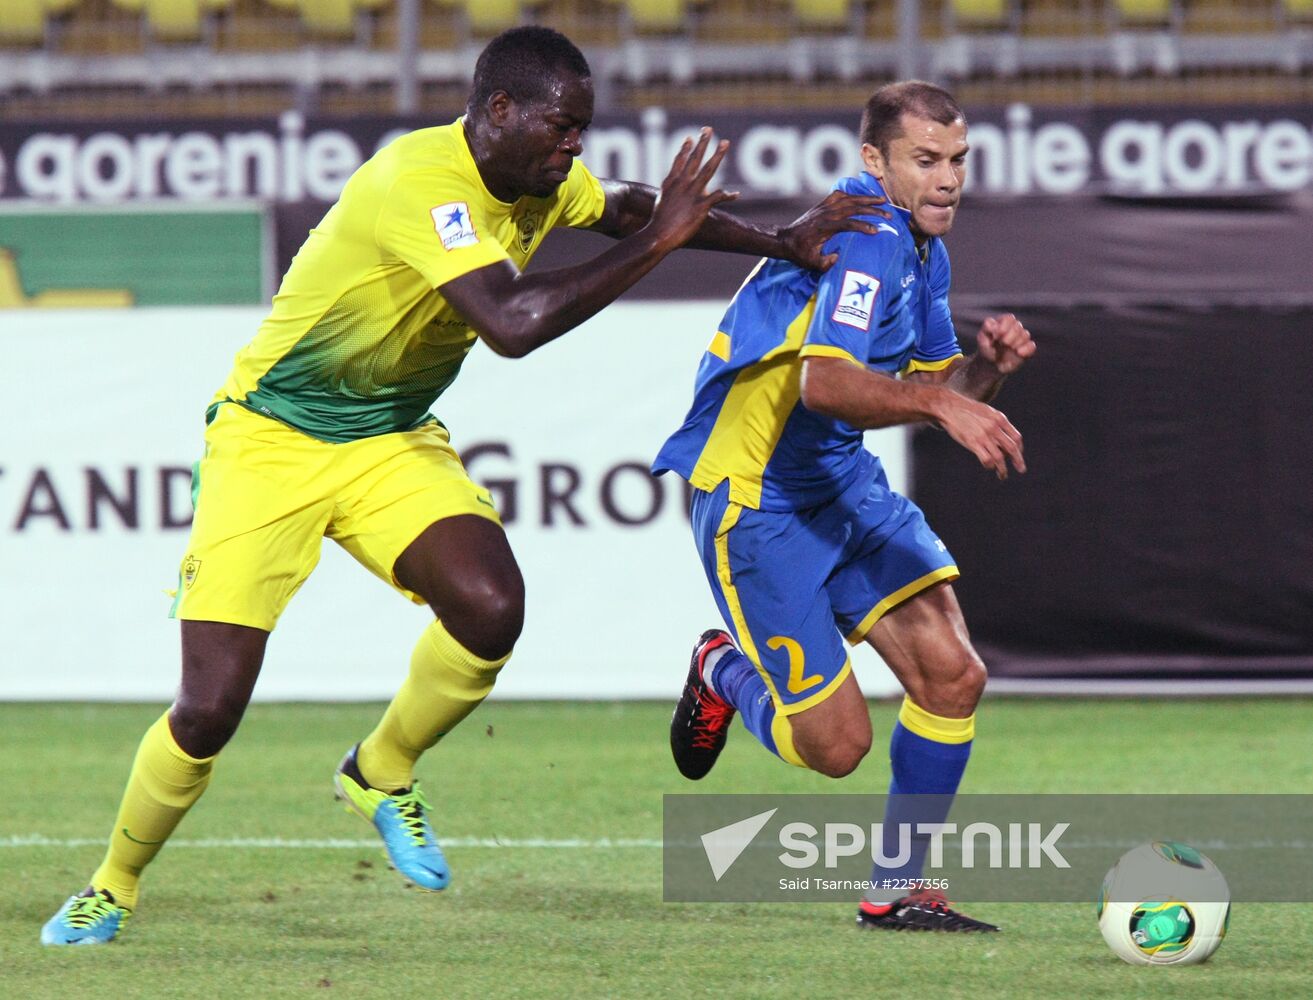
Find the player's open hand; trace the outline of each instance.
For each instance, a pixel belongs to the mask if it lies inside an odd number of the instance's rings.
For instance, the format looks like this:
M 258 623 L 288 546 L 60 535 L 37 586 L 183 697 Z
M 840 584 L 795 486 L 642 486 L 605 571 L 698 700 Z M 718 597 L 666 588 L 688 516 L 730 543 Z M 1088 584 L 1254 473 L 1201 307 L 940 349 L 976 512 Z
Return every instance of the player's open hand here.
M 1009 462 L 1018 473 L 1025 473 L 1022 436 L 1003 413 L 990 406 L 949 390 L 945 390 L 944 403 L 937 415 L 939 424 L 953 439 L 973 453 L 984 467 L 992 470 L 1000 480 L 1006 480 L 1009 472 Z
M 704 126 L 696 143 L 687 138 L 675 158 L 670 171 L 661 186 L 649 224 L 657 237 L 668 250 L 684 244 L 696 234 L 713 208 L 738 197 L 737 193 L 717 189 L 707 193 L 706 187 L 718 169 L 729 147 L 728 140 L 721 140 L 707 158 L 707 149 L 713 132 Z
M 1029 332 L 1012 313 L 986 318 L 976 338 L 979 355 L 994 366 L 1000 374 L 1007 375 L 1017 370 L 1024 362 L 1035 354 L 1037 348 Z
M 822 246 L 838 232 L 854 231 L 874 235 L 877 231 L 877 225 L 858 216 L 891 217 L 891 213 L 878 207 L 887 202 L 884 197 L 873 195 L 855 195 L 834 191 L 793 222 L 781 229 L 779 233 L 783 258 L 812 270 L 825 271 L 837 261 L 838 253 L 822 254 Z

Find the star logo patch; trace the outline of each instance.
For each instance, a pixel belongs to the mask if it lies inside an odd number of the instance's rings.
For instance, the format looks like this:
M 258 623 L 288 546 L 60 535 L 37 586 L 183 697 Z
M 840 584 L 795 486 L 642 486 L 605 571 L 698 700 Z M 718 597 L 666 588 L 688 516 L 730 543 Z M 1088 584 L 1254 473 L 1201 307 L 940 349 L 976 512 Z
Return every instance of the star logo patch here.
M 453 202 L 431 208 L 431 214 L 435 229 L 445 249 L 449 250 L 478 244 L 479 240 L 472 221 L 467 203 L 463 202 Z
M 877 294 L 880 287 L 880 281 L 865 273 L 847 269 L 843 276 L 841 291 L 831 316 L 833 321 L 865 331 L 869 330 L 870 323 Z

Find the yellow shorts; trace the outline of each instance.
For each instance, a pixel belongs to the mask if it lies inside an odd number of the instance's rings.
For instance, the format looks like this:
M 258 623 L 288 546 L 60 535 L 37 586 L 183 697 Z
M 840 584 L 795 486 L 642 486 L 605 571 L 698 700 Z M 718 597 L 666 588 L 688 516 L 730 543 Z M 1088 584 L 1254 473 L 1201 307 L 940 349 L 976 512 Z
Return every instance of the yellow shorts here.
M 448 517 L 471 513 L 501 524 L 489 492 L 471 482 L 443 426 L 433 423 L 408 431 L 385 434 L 346 443 L 326 443 L 234 403 L 222 404 L 206 432 L 206 451 L 193 476 L 194 519 L 187 553 L 181 564 L 177 596 L 169 616 L 181 619 L 222 622 L 272 630 L 283 610 L 318 562 L 322 537 L 332 538 L 365 567 L 418 604 L 426 601 L 399 585 L 392 572 L 397 558 L 432 523 Z

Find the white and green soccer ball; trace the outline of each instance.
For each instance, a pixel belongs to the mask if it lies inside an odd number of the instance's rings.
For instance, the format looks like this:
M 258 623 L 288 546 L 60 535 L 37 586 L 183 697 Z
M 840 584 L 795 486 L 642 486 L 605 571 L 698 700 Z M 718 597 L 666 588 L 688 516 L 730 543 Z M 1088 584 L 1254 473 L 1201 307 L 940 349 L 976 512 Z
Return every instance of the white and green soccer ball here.
M 1204 961 L 1218 949 L 1228 928 L 1231 896 L 1225 878 L 1208 857 L 1186 844 L 1169 841 L 1156 841 L 1138 846 L 1122 856 L 1105 877 L 1099 899 L 1098 920 L 1103 937 L 1114 953 L 1128 963 L 1139 965 L 1189 965 Z

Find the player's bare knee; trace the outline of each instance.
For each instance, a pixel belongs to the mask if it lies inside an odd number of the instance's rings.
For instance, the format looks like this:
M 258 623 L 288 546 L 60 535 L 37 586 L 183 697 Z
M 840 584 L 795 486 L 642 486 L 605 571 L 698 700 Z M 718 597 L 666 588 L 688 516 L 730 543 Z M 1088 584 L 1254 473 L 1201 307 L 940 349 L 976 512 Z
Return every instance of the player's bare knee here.
M 869 752 L 871 747 L 871 741 L 869 735 L 864 741 L 860 739 L 851 739 L 844 742 L 833 777 L 842 777 L 853 772 Z
M 923 684 L 915 688 L 909 687 L 908 694 L 918 706 L 931 713 L 950 718 L 966 717 L 973 713 L 983 693 L 987 678 L 987 669 L 970 645 L 961 649 L 952 663 L 940 664 L 940 669 L 933 678 L 926 678 Z
M 984 663 L 972 648 L 967 647 L 962 658 L 961 668 L 953 688 L 953 695 L 964 715 L 973 712 L 985 689 L 988 674 Z
M 246 704 L 244 700 L 217 695 L 209 698 L 181 697 L 175 702 L 169 717 L 171 731 L 180 748 L 192 757 L 205 758 L 217 754 L 234 735 L 243 717 Z
M 469 588 L 461 596 L 461 600 L 441 617 L 446 628 L 463 645 L 478 656 L 491 660 L 500 659 L 511 652 L 522 631 L 524 616 L 524 593 L 522 580 L 488 581 L 482 586 Z
M 842 778 L 852 773 L 858 766 L 866 754 L 866 750 L 851 745 L 839 748 L 835 748 L 823 756 L 820 761 L 813 765 L 812 769 L 828 777 L 835 778 Z
M 860 733 L 850 733 L 828 741 L 825 746 L 814 749 L 806 758 L 807 762 L 811 769 L 828 777 L 840 778 L 852 773 L 859 765 L 871 748 L 871 736 L 868 731 L 864 736 Z

